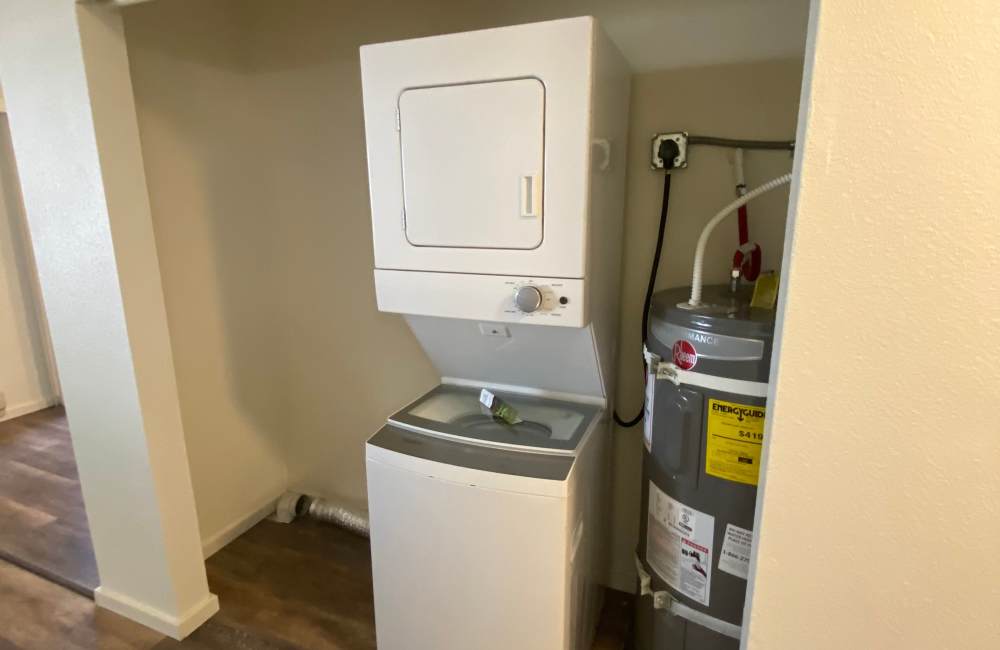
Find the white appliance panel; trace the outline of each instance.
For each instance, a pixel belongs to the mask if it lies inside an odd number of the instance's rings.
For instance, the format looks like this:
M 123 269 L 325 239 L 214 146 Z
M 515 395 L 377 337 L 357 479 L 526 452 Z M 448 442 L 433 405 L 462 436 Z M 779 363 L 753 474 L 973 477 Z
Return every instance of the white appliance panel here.
M 389 270 L 376 269 L 374 273 L 379 311 L 385 312 L 481 320 L 483 321 L 577 327 L 583 327 L 589 322 L 584 281 L 577 279 L 501 276 Z M 515 289 L 527 285 L 536 287 L 543 297 L 538 311 L 527 313 L 517 308 L 514 299 Z
M 606 445 L 603 414 L 598 413 L 573 457 L 507 451 L 443 441 L 387 425 L 366 443 L 377 634 L 379 650 L 509 650 L 583 650 L 590 647 L 601 602 L 600 560 L 605 517 L 601 504 Z
M 508 336 L 486 335 L 480 325 L 490 325 L 480 321 L 407 315 L 407 323 L 443 377 L 466 380 L 484 385 L 503 385 L 529 387 L 550 393 L 595 397 L 606 401 L 593 332 L 590 327 L 578 328 L 537 327 L 524 324 L 505 324 Z
M 376 268 L 489 274 L 584 278 L 587 267 L 589 188 L 593 137 L 591 112 L 596 24 L 591 16 L 366 46 L 361 48 L 362 82 Z M 518 248 L 462 247 L 470 241 L 482 242 L 484 238 L 472 239 L 464 222 L 456 234 L 432 232 L 425 228 L 434 220 L 415 226 L 411 234 L 404 224 L 404 210 L 413 198 L 408 189 L 404 202 L 403 144 L 406 116 L 399 111 L 401 98 L 414 88 L 470 85 L 477 82 L 506 82 L 534 78 L 544 86 L 544 162 L 539 183 L 544 183 L 543 216 L 529 221 L 531 228 L 543 227 L 541 242 L 527 248 L 538 237 L 520 232 L 505 235 L 501 245 Z M 446 241 L 451 237 L 459 246 L 413 245 L 421 242 Z M 486 115 L 482 129 L 498 119 L 495 106 Z M 461 159 L 474 144 L 463 143 L 456 155 Z M 443 219 L 453 223 L 461 217 L 458 210 Z M 523 198 L 521 187 L 516 187 L 511 200 Z M 456 191 L 445 178 L 432 182 L 449 184 L 448 192 Z M 532 169 L 516 170 L 516 174 L 538 173 Z M 440 157 L 452 155 L 442 149 Z
M 540 245 L 543 237 L 544 85 L 535 78 L 403 90 L 399 100 L 400 132 L 406 238 L 415 246 L 475 248 L 530 249 Z
M 367 467 L 378 649 L 382 650 L 511 650 L 565 650 L 571 613 L 566 602 L 568 582 L 566 537 L 569 527 L 567 499 L 496 490 L 477 486 L 474 471 L 462 482 L 440 480 L 430 471 L 412 472 L 368 458 Z

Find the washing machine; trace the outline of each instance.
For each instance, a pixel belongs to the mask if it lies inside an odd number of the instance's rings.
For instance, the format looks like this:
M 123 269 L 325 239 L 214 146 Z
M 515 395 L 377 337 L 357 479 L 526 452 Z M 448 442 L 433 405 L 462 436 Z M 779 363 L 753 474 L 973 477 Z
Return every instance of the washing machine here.
M 495 417 L 480 401 L 481 387 L 442 384 L 389 418 L 388 422 L 366 445 L 377 632 L 379 648 L 510 650 L 551 650 L 583 647 L 590 643 L 601 600 L 598 537 L 587 529 L 600 524 L 599 499 L 591 487 L 601 484 L 604 411 L 599 405 L 500 391 L 495 394 L 516 410 L 522 421 L 511 425 Z

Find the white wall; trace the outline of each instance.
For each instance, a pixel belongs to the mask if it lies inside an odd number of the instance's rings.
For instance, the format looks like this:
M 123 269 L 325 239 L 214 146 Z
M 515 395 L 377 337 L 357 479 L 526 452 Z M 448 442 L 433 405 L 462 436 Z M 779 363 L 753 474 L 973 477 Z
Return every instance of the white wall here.
M 218 599 L 208 592 L 179 409 L 171 354 L 122 28 L 119 16 L 105 7 L 62 0 L 7 0 L 0 4 L 0 64 L 19 176 L 55 351 L 101 584 L 95 594 L 97 603 L 176 637 L 182 637 L 218 610 Z
M 360 44 L 593 12 L 612 28 L 642 66 L 677 64 L 685 49 L 673 39 L 655 40 L 648 34 L 650 22 L 674 33 L 683 25 L 713 25 L 708 10 L 674 14 L 641 2 L 546 2 L 511 5 L 471 2 L 341 4 L 311 0 L 286 2 L 173 0 L 129 8 L 125 13 L 132 72 L 183 411 L 203 530 L 224 526 L 249 506 L 244 485 L 254 475 L 267 482 L 278 475 L 267 454 L 276 449 L 287 464 L 289 485 L 304 491 L 364 504 L 365 494 L 363 443 L 393 411 L 434 384 L 437 376 L 401 318 L 376 312 L 358 55 Z M 796 60 L 738 66 L 706 66 L 635 77 L 625 261 L 622 399 L 628 410 L 640 403 L 637 324 L 656 225 L 661 177 L 648 171 L 648 139 L 656 130 L 683 129 L 733 136 L 790 138 L 794 130 L 801 64 Z M 668 254 L 661 273 L 661 286 L 685 283 L 697 226 L 734 196 L 729 161 L 721 151 L 693 151 L 691 168 L 677 175 Z M 636 472 L 641 450 L 636 431 L 617 433 L 615 502 L 616 587 L 633 589 L 631 560 L 638 525 Z M 729 20 L 747 14 L 740 8 L 714 23 L 728 53 L 795 53 L 805 31 L 801 4 L 764 3 L 774 31 L 756 51 Z M 784 200 L 776 194 L 751 209 L 756 232 L 773 266 L 779 258 Z M 787 171 L 791 160 L 784 154 L 749 154 L 747 164 L 751 183 Z M 731 255 L 736 227 L 721 230 L 713 245 Z M 688 60 L 704 62 L 708 54 L 703 47 Z M 709 269 L 709 278 L 725 275 L 722 266 Z M 234 459 L 219 472 L 220 455 Z M 799 31 L 778 29 L 775 25 L 798 25 Z
M 51 362 L 47 326 L 41 304 L 34 261 L 13 154 L 6 114 L 0 111 L 0 393 L 4 394 L 6 409 L 0 408 L 0 421 L 35 411 L 55 403 L 58 398 L 58 390 Z
M 1000 185 L 1000 6 L 993 0 L 927 3 L 838 0 L 818 3 L 810 58 L 811 91 L 802 104 L 804 143 L 800 149 L 781 312 L 779 349 L 772 384 L 748 637 L 745 647 L 759 650 L 873 648 L 977 650 L 1000 647 L 1000 431 L 995 414 L 1000 395 L 1000 220 L 991 196 Z

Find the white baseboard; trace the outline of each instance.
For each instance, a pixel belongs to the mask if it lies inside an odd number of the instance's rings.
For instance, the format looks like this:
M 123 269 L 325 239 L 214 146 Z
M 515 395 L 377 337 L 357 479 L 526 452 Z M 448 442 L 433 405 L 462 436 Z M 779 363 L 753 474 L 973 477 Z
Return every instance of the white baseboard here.
M 166 635 L 179 640 L 184 638 L 206 621 L 219 610 L 219 602 L 217 596 L 209 594 L 204 601 L 178 617 L 174 617 L 120 594 L 108 590 L 103 586 L 97 588 L 94 594 L 96 605 L 108 609 Z M 202 544 L 204 558 L 208 558 L 274 512 L 275 506 L 280 494 L 266 500 L 260 506 L 204 540 Z
M 59 403 L 59 396 L 51 396 L 31 401 L 9 406 L 5 409 L 0 411 L 0 422 L 30 414 L 55 405 Z
M 178 616 L 171 615 L 101 586 L 95 590 L 94 596 L 95 602 L 98 606 L 116 613 L 177 640 L 182 640 L 219 611 L 219 601 L 216 595 L 208 593 L 202 601 Z
M 204 539 L 202 543 L 204 558 L 207 559 L 275 511 L 275 506 L 280 494 L 266 500 L 262 505 L 225 527 L 221 530 Z

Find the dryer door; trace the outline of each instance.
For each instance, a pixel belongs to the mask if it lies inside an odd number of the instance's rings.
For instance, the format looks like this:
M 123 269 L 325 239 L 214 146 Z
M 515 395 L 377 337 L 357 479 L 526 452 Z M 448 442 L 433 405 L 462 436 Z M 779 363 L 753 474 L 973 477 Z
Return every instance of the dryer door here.
M 533 249 L 543 242 L 543 189 L 545 90 L 538 78 L 509 80 L 406 89 L 400 94 L 398 105 L 406 240 L 413 246 L 462 248 Z

